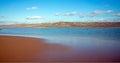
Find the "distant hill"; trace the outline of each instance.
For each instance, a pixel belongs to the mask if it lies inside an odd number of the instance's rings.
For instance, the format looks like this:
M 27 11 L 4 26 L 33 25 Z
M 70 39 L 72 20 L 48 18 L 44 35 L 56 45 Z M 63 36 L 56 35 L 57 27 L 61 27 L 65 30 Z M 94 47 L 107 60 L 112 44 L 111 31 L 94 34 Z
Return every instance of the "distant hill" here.
M 58 22 L 54 23 L 46 23 L 32 24 L 20 24 L 6 25 L 0 25 L 0 28 L 22 28 L 26 27 L 30 28 L 43 27 L 59 27 L 57 28 L 62 27 L 88 27 L 86 28 L 91 27 L 100 27 L 104 28 L 109 27 L 120 28 L 120 22 Z

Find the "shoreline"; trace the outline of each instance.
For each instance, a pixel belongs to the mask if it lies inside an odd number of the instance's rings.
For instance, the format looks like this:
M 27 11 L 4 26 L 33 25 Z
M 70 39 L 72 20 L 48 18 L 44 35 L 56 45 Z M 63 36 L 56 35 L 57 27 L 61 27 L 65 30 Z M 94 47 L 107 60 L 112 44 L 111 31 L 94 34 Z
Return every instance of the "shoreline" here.
M 1 29 L 4 28 L 2 29 L 7 28 L 120 28 L 120 27 L 0 27 Z
M 37 36 L 33 35 L 35 36 L 31 35 L 23 35 L 11 34 L 0 34 L 0 36 L 10 36 L 11 38 L 11 36 L 15 37 L 19 37 L 32 38 L 37 39 L 41 39 L 43 37 Z

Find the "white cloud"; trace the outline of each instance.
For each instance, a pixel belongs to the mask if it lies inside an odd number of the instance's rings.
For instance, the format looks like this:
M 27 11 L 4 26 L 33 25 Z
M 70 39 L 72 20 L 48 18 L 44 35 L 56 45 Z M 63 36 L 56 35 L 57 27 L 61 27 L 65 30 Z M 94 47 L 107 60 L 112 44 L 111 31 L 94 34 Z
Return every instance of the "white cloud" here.
M 116 14 L 113 15 L 116 16 L 120 17 L 120 13 L 116 13 Z
M 71 12 L 68 12 L 63 15 L 65 16 L 74 16 L 79 14 L 79 12 L 75 11 Z
M 116 22 L 120 22 L 120 18 L 117 18 L 112 21 Z
M 96 10 L 91 13 L 97 15 L 100 14 L 104 14 L 104 11 Z
M 100 15 L 111 14 L 112 16 L 113 10 L 104 10 L 106 11 L 100 10 L 96 10 L 90 13 L 84 14 L 86 13 L 80 13 L 76 11 L 64 13 L 65 14 L 57 13 L 56 12 L 55 16 L 79 16 L 80 18 L 89 17 L 94 17 L 98 15 Z
M 104 11 L 98 10 L 96 10 L 91 13 L 97 15 L 101 14 L 112 13 L 114 11 L 112 10 L 108 10 Z
M 113 10 L 108 10 L 104 11 L 100 10 L 96 10 L 92 12 L 87 14 L 83 13 L 80 14 L 80 13 L 76 11 L 70 12 L 65 13 L 64 16 L 79 16 L 80 18 L 89 17 L 93 17 L 99 15 L 105 14 L 109 14 L 113 12 Z
M 60 13 L 56 13 L 55 16 L 60 16 L 61 14 Z
M 43 17 L 41 16 L 27 16 L 26 20 L 27 19 L 43 19 Z
M 25 9 L 28 10 L 35 10 L 39 8 L 35 6 L 28 8 Z
M 88 17 L 88 14 L 80 14 L 80 16 L 79 14 L 80 18 Z
M 96 20 L 101 21 L 107 21 L 107 19 L 103 18 L 99 18 Z
M 80 14 L 78 13 L 80 12 L 74 11 L 72 12 L 71 13 L 71 14 L 76 15 Z
M 118 18 L 107 18 L 99 17 L 101 18 L 94 19 L 91 21 L 98 22 L 120 22 L 120 19 Z
M 107 10 L 106 13 L 112 13 L 114 11 L 112 10 Z
M 63 15 L 65 16 L 72 16 L 72 14 L 68 12 Z
M 79 16 L 80 18 L 89 17 L 93 17 L 97 15 L 95 14 L 80 14 Z
M 88 17 L 93 17 L 99 15 L 105 14 L 109 14 L 113 12 L 113 10 L 108 10 L 104 11 L 98 10 L 93 11 L 92 13 L 88 14 Z

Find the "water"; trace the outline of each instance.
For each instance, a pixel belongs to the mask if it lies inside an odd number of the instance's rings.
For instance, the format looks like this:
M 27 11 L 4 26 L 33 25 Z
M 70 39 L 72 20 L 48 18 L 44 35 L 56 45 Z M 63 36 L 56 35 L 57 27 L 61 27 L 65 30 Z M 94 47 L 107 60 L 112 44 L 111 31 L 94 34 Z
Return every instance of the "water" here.
M 120 29 L 118 28 L 5 28 L 0 31 L 0 35 L 8 35 L 21 36 L 34 37 L 38 38 L 42 38 L 48 40 L 49 43 L 58 43 L 66 45 L 74 46 L 75 47 L 80 47 L 84 45 L 85 46 L 92 46 L 99 43 L 99 45 L 105 46 L 106 45 L 110 45 L 110 44 L 112 45 L 117 44 L 114 46 L 120 45 L 119 43 L 120 41 Z
M 73 53 L 71 53 L 73 57 L 76 56 L 84 56 L 86 58 L 84 55 L 88 55 L 87 58 L 88 56 L 96 58 L 99 57 L 99 59 L 102 55 L 102 58 L 109 58 L 116 59 L 116 61 L 119 57 L 120 59 L 120 54 L 119 56 L 120 50 L 120 29 L 118 28 L 5 28 L 1 30 L 0 31 L 0 35 L 7 35 L 20 36 L 31 37 L 40 38 L 47 39 L 45 40 L 49 43 L 57 44 L 61 44 L 65 46 L 68 46 L 77 50 L 77 52 Z M 99 55 L 100 56 L 95 56 L 95 55 Z

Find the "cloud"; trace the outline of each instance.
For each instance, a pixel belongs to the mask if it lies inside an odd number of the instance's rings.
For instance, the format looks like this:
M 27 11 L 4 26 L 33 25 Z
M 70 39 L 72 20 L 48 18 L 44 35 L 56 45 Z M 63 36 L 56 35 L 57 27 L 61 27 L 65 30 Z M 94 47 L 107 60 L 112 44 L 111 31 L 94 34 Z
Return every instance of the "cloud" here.
M 80 13 L 76 11 L 71 12 L 67 12 L 63 14 L 59 13 L 56 13 L 55 16 L 79 16 L 80 18 L 89 17 L 94 17 L 98 15 L 99 15 L 112 14 L 113 12 L 113 10 L 104 10 L 106 11 L 100 10 L 96 10 L 92 12 L 85 14 L 87 13 Z
M 112 13 L 114 11 L 112 10 L 107 10 L 106 13 Z
M 89 17 L 94 17 L 98 15 L 106 14 L 110 14 L 114 11 L 110 10 L 103 11 L 99 10 L 96 10 L 92 12 L 87 14 L 79 14 L 80 18 Z
M 39 8 L 35 6 L 28 8 L 25 9 L 28 10 L 35 10 Z
M 91 21 L 98 22 L 120 22 L 120 18 L 109 18 L 99 17 L 101 18 L 94 19 Z
M 105 14 L 112 13 L 114 11 L 112 10 L 108 10 L 104 11 L 98 10 L 96 10 L 91 13 L 91 14 L 95 16 L 96 15 Z
M 63 15 L 65 16 L 74 16 L 70 13 L 68 12 Z
M 0 18 L 5 18 L 5 16 L 0 16 Z
M 116 13 L 112 15 L 116 16 L 120 17 L 120 13 Z
M 112 21 L 116 22 L 120 22 L 120 18 L 117 18 Z
M 107 21 L 109 19 L 103 18 L 99 18 L 96 20 L 101 21 Z
M 43 17 L 41 16 L 27 16 L 26 19 L 43 19 Z
M 91 13 L 97 15 L 100 14 L 104 14 L 104 11 L 96 10 Z
M 74 16 L 79 14 L 79 12 L 75 11 L 71 12 L 68 12 L 63 15 L 65 16 Z
M 76 15 L 80 14 L 78 13 L 80 12 L 74 11 L 72 12 L 71 13 L 71 14 Z
M 61 14 L 60 13 L 56 13 L 55 16 L 61 16 Z
M 79 17 L 81 18 L 88 17 L 88 14 L 80 14 Z

